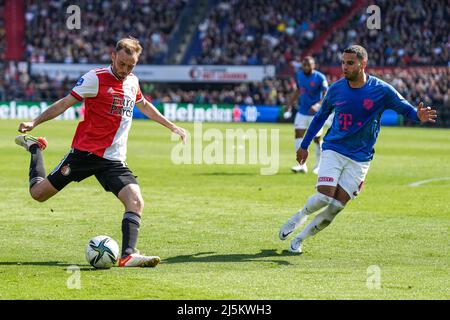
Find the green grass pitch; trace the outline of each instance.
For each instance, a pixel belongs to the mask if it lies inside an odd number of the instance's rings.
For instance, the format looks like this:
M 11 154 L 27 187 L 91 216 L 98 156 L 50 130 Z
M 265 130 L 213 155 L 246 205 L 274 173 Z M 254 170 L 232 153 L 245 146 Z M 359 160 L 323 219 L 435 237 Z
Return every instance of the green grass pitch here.
M 450 177 L 450 131 L 441 129 L 407 128 L 382 128 L 376 147 L 376 152 L 362 193 L 344 209 L 327 229 L 304 243 L 304 255 L 298 256 L 286 253 L 290 241 L 281 242 L 278 238 L 279 227 L 314 193 L 315 174 L 292 174 L 289 169 L 295 162 L 292 125 L 270 124 L 204 124 L 204 128 L 232 129 L 267 128 L 280 130 L 280 167 L 277 175 L 260 176 L 260 165 L 174 165 L 170 159 L 170 153 L 176 142 L 170 141 L 170 132 L 157 124 L 146 121 L 135 121 L 131 130 L 128 145 L 128 164 L 138 177 L 146 204 L 138 247 L 143 253 L 161 256 L 162 261 L 158 268 L 94 270 L 86 263 L 84 256 L 85 245 L 91 237 L 102 234 L 110 235 L 120 243 L 123 208 L 110 192 L 106 194 L 94 178 L 71 184 L 46 203 L 37 203 L 27 194 L 29 155 L 13 143 L 19 120 L 0 120 L 0 299 L 449 299 L 450 229 L 450 180 L 441 179 L 413 187 L 408 185 L 417 181 Z M 69 148 L 76 125 L 73 121 L 50 121 L 35 129 L 32 134 L 46 136 L 50 144 L 44 154 L 47 174 L 57 165 Z M 380 269 L 380 289 L 369 287 L 373 273 L 370 265 Z M 70 285 L 77 275 L 66 270 L 73 265 L 80 267 L 79 279 L 80 289 L 71 289 Z M 192 130 L 194 124 L 184 123 L 185 128 Z M 310 152 L 312 164 L 315 152 Z

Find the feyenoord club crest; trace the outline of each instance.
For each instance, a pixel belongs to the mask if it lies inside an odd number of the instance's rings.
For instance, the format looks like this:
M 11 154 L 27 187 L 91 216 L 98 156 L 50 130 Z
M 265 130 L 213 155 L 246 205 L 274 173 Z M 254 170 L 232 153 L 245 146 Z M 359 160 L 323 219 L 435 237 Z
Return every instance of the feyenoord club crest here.
M 67 176 L 70 174 L 71 170 L 69 165 L 66 165 L 62 167 L 61 170 L 60 169 L 62 175 Z

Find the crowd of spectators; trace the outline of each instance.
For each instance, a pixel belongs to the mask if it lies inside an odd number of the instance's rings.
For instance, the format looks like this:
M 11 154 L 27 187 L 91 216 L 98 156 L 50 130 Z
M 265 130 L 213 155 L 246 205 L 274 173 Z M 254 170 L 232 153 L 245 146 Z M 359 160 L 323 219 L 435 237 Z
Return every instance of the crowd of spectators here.
M 183 89 L 179 84 L 170 86 L 166 85 L 156 85 L 151 93 L 153 103 L 164 102 L 193 103 L 200 104 L 235 104 L 258 105 L 282 105 L 286 104 L 286 99 L 292 90 L 293 84 L 293 79 L 267 79 L 262 82 L 245 83 L 233 85 L 210 85 L 206 88 L 188 89 Z
M 140 59 L 141 63 L 156 63 L 161 61 L 168 49 L 168 37 L 182 9 L 186 4 L 186 0 L 167 0 L 163 1 L 153 0 L 114 1 L 110 0 L 83 0 L 75 2 L 80 9 L 80 29 L 77 29 L 75 16 L 71 17 L 76 11 L 66 11 L 74 2 L 67 0 L 60 1 L 56 0 L 45 1 L 35 0 L 26 0 L 26 46 L 25 59 L 31 62 L 95 63 L 109 61 L 111 53 L 118 38 L 132 36 L 138 38 L 145 49 Z
M 328 27 L 330 23 L 343 15 L 352 6 L 352 1 L 348 0 L 331 1 L 325 0 L 292 1 L 262 0 L 247 1 L 243 0 L 232 0 L 223 2 L 216 6 L 207 17 L 199 26 L 199 37 L 201 41 L 201 55 L 191 57 L 189 64 L 208 64 L 251 65 L 272 64 L 280 68 L 299 56 L 302 50 L 308 46 L 316 37 Z
M 331 37 L 316 55 L 319 63 L 323 65 L 340 65 L 341 51 L 351 44 L 360 44 L 366 47 L 369 53 L 369 65 L 386 66 L 402 66 L 437 65 L 450 66 L 450 8 L 448 0 L 419 0 L 415 1 L 403 0 L 381 0 L 376 2 L 380 9 L 380 29 L 368 29 L 367 24 L 369 16 L 374 15 L 366 12 L 366 7 L 342 28 L 334 32 Z M 370 19 L 369 26 L 376 20 Z
M 376 72 L 373 68 L 370 73 L 385 80 L 396 88 L 401 93 L 403 97 L 416 106 L 421 102 L 428 106 L 438 106 L 450 108 L 450 68 L 427 67 L 425 68 L 412 68 L 408 70 L 397 68 L 389 72 L 385 70 Z
M 262 82 L 220 85 L 200 85 L 196 87 L 186 88 L 179 84 L 162 84 L 141 82 L 141 89 L 154 103 L 167 102 L 207 104 L 213 103 L 259 105 L 285 105 L 295 85 L 293 78 L 267 79 Z M 407 70 L 399 68 L 391 70 L 371 68 L 368 73 L 379 77 L 391 84 L 409 101 L 415 105 L 422 101 L 428 105 L 450 108 L 450 68 L 440 67 L 427 67 Z M 74 81 L 61 77 L 51 79 L 45 75 L 29 75 L 26 63 L 7 63 L 1 71 L 0 84 L 0 101 L 14 100 L 19 101 L 55 101 L 68 93 L 74 85 Z M 334 79 L 329 77 L 330 82 Z
M 82 0 L 78 2 L 83 14 L 81 32 L 68 31 L 65 25 L 67 16 L 64 11 L 70 2 L 26 0 L 26 63 L 4 62 L 5 33 L 3 22 L 0 18 L 0 87 L 0 101 L 55 101 L 67 94 L 74 85 L 74 81 L 60 76 L 53 78 L 43 75 L 29 75 L 28 62 L 108 63 L 117 37 L 132 35 L 132 27 L 139 29 L 140 39 L 145 49 L 139 63 L 153 63 L 158 50 L 165 50 L 155 45 L 169 33 L 181 8 L 187 4 L 187 0 L 168 0 L 164 2 L 153 0 L 143 0 L 119 2 L 92 0 Z M 381 0 L 377 2 L 382 12 L 381 30 L 370 30 L 365 26 L 367 18 L 365 10 L 342 29 L 333 34 L 322 50 L 314 55 L 320 66 L 339 64 L 341 50 L 352 43 L 359 43 L 367 47 L 369 54 L 369 65 L 401 67 L 393 70 L 370 68 L 370 72 L 392 84 L 406 99 L 415 105 L 422 101 L 426 104 L 450 110 L 449 67 L 449 26 L 450 8 L 444 0 L 431 1 Z M 295 65 L 302 48 L 307 45 L 335 19 L 339 18 L 352 2 L 347 0 L 335 1 L 302 1 L 302 6 L 295 1 L 256 0 L 251 2 L 241 0 L 233 0 L 220 3 L 200 26 L 203 42 L 203 54 L 190 63 L 209 64 L 229 64 L 252 65 L 256 64 Z M 290 76 L 250 83 L 218 85 L 208 84 L 193 86 L 185 85 L 140 82 L 142 90 L 154 103 L 169 102 L 211 104 L 285 105 L 294 87 L 294 81 Z M 155 19 L 148 29 L 146 21 L 150 15 Z M 426 68 L 402 68 L 410 65 L 426 65 Z M 117 14 L 122 13 L 123 19 L 117 23 Z M 330 83 L 336 80 L 336 75 L 328 78 Z M 127 14 L 128 10 L 135 11 L 133 15 Z M 3 8 L 0 0 L 0 15 Z M 155 33 L 161 34 L 159 40 Z

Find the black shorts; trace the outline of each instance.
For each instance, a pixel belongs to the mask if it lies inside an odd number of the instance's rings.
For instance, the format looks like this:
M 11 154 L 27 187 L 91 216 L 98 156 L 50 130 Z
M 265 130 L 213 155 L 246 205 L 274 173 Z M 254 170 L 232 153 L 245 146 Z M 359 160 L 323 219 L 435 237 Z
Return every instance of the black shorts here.
M 108 160 L 86 151 L 81 151 L 76 149 L 72 149 L 47 177 L 50 182 L 57 190 L 61 190 L 68 184 L 73 181 L 79 182 L 93 175 L 94 175 L 106 191 L 112 192 L 117 196 L 122 188 L 129 184 L 138 184 L 136 178 L 127 166 L 125 162 Z

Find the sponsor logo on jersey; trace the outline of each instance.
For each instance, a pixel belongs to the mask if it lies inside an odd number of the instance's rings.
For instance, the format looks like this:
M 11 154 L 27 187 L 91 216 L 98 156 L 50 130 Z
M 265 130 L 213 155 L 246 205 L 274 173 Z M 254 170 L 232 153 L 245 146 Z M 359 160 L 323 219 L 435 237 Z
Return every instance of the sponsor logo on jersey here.
M 79 86 L 83 84 L 84 80 L 84 78 L 80 78 L 75 85 L 75 86 Z
M 126 96 L 114 95 L 110 111 L 111 114 L 124 117 L 123 116 L 131 118 L 133 113 L 133 109 L 134 103 L 133 99 L 128 96 Z

